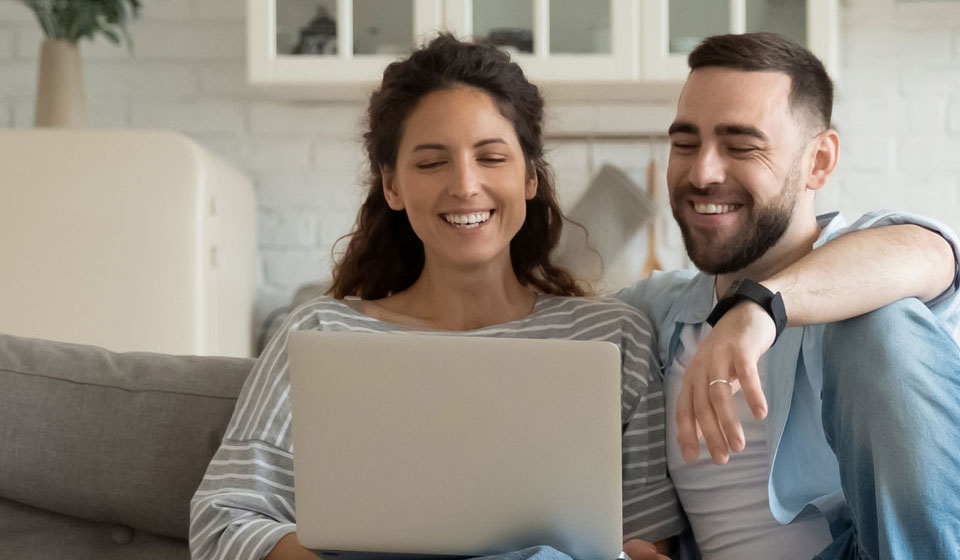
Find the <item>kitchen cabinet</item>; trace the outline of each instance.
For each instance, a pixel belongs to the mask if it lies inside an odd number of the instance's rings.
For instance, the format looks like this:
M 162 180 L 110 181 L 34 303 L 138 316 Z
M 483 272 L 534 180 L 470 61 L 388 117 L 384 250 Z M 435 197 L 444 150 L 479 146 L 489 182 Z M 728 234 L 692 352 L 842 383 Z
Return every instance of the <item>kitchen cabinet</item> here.
M 686 56 L 701 39 L 716 34 L 766 31 L 780 33 L 804 45 L 821 59 L 833 77 L 836 73 L 838 52 L 837 39 L 838 8 L 836 0 L 717 0 L 706 2 L 699 0 L 642 0 L 641 29 L 642 76 L 643 80 L 682 80 L 687 73 Z
M 481 38 L 508 50 L 532 80 L 548 87 L 567 86 L 587 93 L 587 99 L 616 97 L 617 88 L 641 89 L 658 83 L 681 83 L 687 72 L 685 56 L 699 40 L 708 35 L 731 32 L 774 31 L 790 36 L 809 47 L 835 73 L 837 53 L 837 0 L 572 0 L 248 0 L 248 75 L 251 83 L 263 86 L 307 86 L 316 93 L 345 91 L 334 86 L 376 83 L 386 65 L 444 29 L 460 36 Z
M 443 0 L 248 0 L 248 36 L 247 47 L 248 79 L 254 85 L 300 86 L 317 86 L 377 81 L 387 64 L 409 52 L 426 37 L 433 35 L 442 28 Z

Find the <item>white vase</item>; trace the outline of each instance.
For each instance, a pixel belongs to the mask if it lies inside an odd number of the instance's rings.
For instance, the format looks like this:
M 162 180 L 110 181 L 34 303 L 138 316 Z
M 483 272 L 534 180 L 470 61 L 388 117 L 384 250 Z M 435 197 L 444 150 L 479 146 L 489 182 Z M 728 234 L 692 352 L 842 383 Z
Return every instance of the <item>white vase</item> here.
M 39 64 L 35 116 L 35 127 L 62 127 L 73 128 L 87 126 L 87 116 L 81 58 L 78 44 L 70 41 L 46 39 L 42 44 Z

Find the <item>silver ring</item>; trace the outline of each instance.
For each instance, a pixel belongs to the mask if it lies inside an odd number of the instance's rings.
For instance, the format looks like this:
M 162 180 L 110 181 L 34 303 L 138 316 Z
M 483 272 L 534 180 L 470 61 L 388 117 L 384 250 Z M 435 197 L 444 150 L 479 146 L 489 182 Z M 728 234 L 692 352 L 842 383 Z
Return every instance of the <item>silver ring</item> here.
M 708 387 L 712 387 L 714 385 L 719 383 L 723 383 L 728 385 L 731 383 L 727 380 L 723 379 L 716 379 L 709 382 Z

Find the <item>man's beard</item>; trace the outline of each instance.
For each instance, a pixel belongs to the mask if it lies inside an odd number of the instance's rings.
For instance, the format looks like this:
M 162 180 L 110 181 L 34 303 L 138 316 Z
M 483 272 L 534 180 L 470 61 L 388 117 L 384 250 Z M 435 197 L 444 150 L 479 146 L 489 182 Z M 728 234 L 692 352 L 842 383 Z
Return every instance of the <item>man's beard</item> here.
M 800 161 L 797 161 L 784 183 L 779 197 L 770 204 L 762 207 L 755 205 L 748 210 L 746 223 L 734 234 L 726 245 L 715 249 L 704 243 L 698 244 L 695 236 L 683 217 L 683 193 L 672 205 L 673 214 L 680 227 L 686 250 L 692 262 L 701 270 L 707 273 L 716 275 L 729 273 L 742 270 L 761 257 L 780 240 L 789 225 L 799 190 L 800 172 Z

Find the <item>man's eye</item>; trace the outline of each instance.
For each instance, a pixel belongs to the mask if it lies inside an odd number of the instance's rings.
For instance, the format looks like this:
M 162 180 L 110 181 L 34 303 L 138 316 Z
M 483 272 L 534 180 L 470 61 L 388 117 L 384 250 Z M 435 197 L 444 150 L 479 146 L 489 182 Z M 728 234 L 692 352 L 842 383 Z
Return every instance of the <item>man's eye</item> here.
M 730 147 L 727 149 L 731 152 L 741 154 L 752 152 L 758 150 L 754 147 Z
M 696 148 L 697 146 L 696 144 L 680 142 L 673 142 L 672 145 L 673 148 L 679 150 L 691 150 Z

